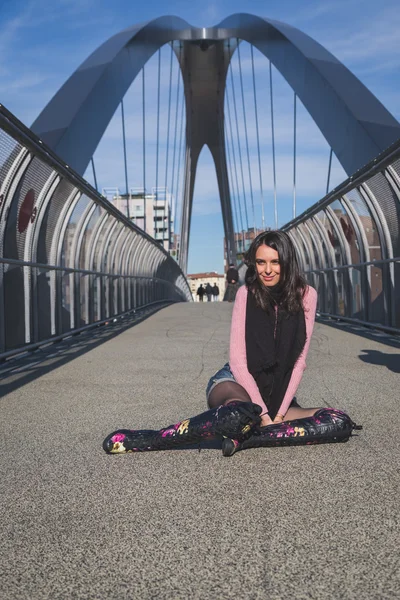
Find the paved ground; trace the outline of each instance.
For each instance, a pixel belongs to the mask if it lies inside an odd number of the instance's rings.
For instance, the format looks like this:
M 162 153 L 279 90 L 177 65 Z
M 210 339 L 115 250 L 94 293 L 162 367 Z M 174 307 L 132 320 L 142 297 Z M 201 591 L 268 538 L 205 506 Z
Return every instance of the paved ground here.
M 231 304 L 180 304 L 163 309 L 139 324 L 103 328 L 96 338 L 78 337 L 63 344 L 61 353 L 38 353 L 11 366 L 19 371 L 2 375 L 0 488 L 2 496 L 1 567 L 0 597 L 7 599 L 169 599 L 364 599 L 399 598 L 400 581 L 398 556 L 400 431 L 399 404 L 400 343 L 385 335 L 321 323 L 316 326 L 306 372 L 297 399 L 306 406 L 331 405 L 346 409 L 365 429 L 346 444 L 249 450 L 225 459 L 217 449 L 175 451 L 108 457 L 100 447 L 108 432 L 119 427 L 151 428 L 164 426 L 202 411 L 205 406 L 204 388 L 211 374 L 226 361 Z

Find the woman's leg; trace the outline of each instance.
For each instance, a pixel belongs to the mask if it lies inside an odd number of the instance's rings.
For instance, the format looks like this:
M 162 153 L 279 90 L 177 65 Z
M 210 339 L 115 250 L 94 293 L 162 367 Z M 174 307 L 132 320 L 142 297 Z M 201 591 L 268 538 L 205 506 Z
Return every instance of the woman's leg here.
M 241 385 L 235 384 L 240 389 L 229 392 L 225 386 L 226 394 L 225 398 L 221 391 L 218 393 L 221 403 L 207 411 L 159 430 L 136 430 L 122 429 L 115 431 L 107 436 L 103 443 L 103 449 L 109 454 L 156 450 L 165 450 L 188 444 L 198 443 L 206 439 L 217 438 L 232 438 L 240 440 L 249 436 L 253 428 L 261 422 L 260 414 L 261 408 L 257 404 L 249 403 L 243 396 Z M 214 387 L 221 388 L 225 382 L 221 382 Z M 214 403 L 217 397 L 214 393 Z
M 222 405 L 225 405 L 234 401 L 251 402 L 250 397 L 244 388 L 234 381 L 222 381 L 213 387 L 208 397 L 208 406 L 212 409 Z

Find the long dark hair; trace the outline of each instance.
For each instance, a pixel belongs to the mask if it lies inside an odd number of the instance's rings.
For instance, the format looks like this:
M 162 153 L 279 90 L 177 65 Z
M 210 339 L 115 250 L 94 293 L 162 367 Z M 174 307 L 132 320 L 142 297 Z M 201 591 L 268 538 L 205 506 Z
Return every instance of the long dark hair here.
M 245 278 L 245 282 L 248 290 L 253 292 L 257 304 L 264 310 L 268 311 L 271 306 L 275 301 L 278 293 L 280 306 L 287 312 L 292 314 L 298 312 L 303 306 L 302 300 L 306 289 L 306 283 L 303 277 L 301 276 L 294 246 L 292 241 L 288 234 L 282 231 L 276 230 L 262 232 L 253 241 L 244 258 L 248 267 Z M 260 282 L 257 275 L 256 262 L 256 254 L 259 247 L 264 244 L 277 251 L 279 256 L 280 266 L 280 278 L 279 282 L 273 291 L 269 289 Z

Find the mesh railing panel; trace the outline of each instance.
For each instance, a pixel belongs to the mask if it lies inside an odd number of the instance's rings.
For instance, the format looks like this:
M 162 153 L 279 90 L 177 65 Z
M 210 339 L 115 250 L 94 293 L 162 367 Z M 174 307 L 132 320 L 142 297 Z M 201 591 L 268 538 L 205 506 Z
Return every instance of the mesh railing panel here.
M 339 266 L 345 264 L 344 251 L 339 238 L 333 225 L 330 219 L 325 211 L 322 211 L 317 215 L 327 234 L 327 237 L 333 249 L 336 266 Z
M 37 261 L 41 263 L 50 263 L 52 246 L 54 242 L 54 236 L 59 224 L 60 217 L 63 210 L 65 210 L 68 200 L 73 198 L 76 187 L 66 179 L 62 179 L 58 185 L 51 199 L 47 206 L 41 227 L 38 244 L 37 253 Z
M 80 252 L 79 263 L 79 268 L 84 269 L 86 268 L 86 263 L 90 249 L 90 245 L 92 241 L 92 237 L 97 223 L 104 212 L 101 207 L 97 206 L 94 211 L 85 229 L 83 236 L 82 244 Z
M 37 137 L 0 106 L 0 259 L 0 357 L 5 357 L 28 346 L 32 347 L 75 329 L 94 325 L 103 319 L 134 309 L 138 304 L 148 304 L 155 301 L 180 301 L 191 300 L 190 288 L 178 264 L 153 240 L 129 221 L 39 141 Z M 139 261 L 121 260 L 128 246 L 138 247 L 140 243 L 144 250 Z M 157 273 L 148 260 L 155 252 L 160 255 L 159 263 L 167 265 L 162 273 Z
M 24 293 L 24 278 L 23 267 L 15 264 L 6 264 L 4 267 L 3 284 L 4 304 L 4 321 L 5 343 L 7 349 L 13 349 L 25 344 L 25 325 L 26 317 Z
M 21 151 L 24 150 L 23 146 L 5 132 L 3 131 L 0 135 L 0 192 L 1 196 L 0 209 L 2 208 L 5 199 L 5 195 L 11 184 L 18 167 Z
M 385 217 L 386 225 L 390 233 L 393 250 L 395 256 L 400 256 L 400 237 L 399 233 L 400 229 L 400 205 L 396 196 L 393 190 L 390 186 L 387 179 L 382 173 L 378 173 L 366 182 L 367 187 L 371 190 L 378 202 L 380 207 L 384 213 Z
M 43 163 L 36 156 L 32 161 L 23 175 L 11 200 L 10 208 L 7 218 L 4 240 L 5 256 L 16 259 L 26 260 L 26 237 L 29 230 L 29 225 L 32 224 L 35 218 L 35 205 L 41 192 L 50 176 L 53 171 L 49 166 Z
M 377 224 L 370 211 L 364 199 L 361 195 L 358 189 L 354 189 L 345 194 L 358 216 L 367 241 L 368 249 L 371 260 L 378 260 L 382 258 L 381 244 Z
M 101 228 L 98 234 L 97 242 L 95 244 L 93 249 L 94 255 L 92 268 L 97 271 L 101 271 L 102 257 L 100 253 L 102 249 L 109 231 L 114 224 L 112 219 L 106 217 L 105 221 L 102 220 L 100 224 Z
M 86 196 L 81 196 L 71 215 L 66 228 L 63 241 L 61 261 L 61 266 L 73 268 L 75 267 L 75 255 L 73 254 L 74 250 L 74 244 L 78 235 L 78 227 L 83 214 L 91 203 L 91 200 Z
M 394 160 L 391 165 L 392 167 L 399 177 L 400 177 L 400 159 L 396 159 L 398 160 Z
M 355 181 L 347 180 L 333 192 L 282 228 L 298 238 L 295 230 L 300 228 L 304 236 L 309 236 L 308 246 L 312 248 L 315 269 L 306 266 L 306 277 L 310 284 L 318 287 L 319 300 L 318 309 L 324 313 L 400 331 L 400 184 L 393 171 L 400 176 L 400 141 L 359 172 Z M 323 245 L 318 249 L 313 243 L 310 233 L 302 224 L 314 225 L 312 231 Z M 322 250 L 326 267 L 322 266 L 317 255 Z M 332 250 L 335 258 L 332 265 Z M 389 166 L 393 169 L 391 177 Z

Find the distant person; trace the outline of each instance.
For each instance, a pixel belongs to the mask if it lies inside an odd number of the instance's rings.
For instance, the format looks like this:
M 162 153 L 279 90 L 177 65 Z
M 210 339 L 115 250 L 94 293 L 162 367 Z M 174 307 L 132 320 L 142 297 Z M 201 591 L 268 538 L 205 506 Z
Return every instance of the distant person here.
M 219 294 L 220 292 L 219 288 L 217 284 L 214 284 L 213 288 L 212 289 L 213 299 L 215 301 L 213 302 L 218 301 Z
M 229 284 L 233 284 L 238 283 L 239 279 L 239 274 L 237 269 L 234 264 L 235 263 L 230 263 L 229 268 L 226 276 L 228 285 Z
M 205 290 L 202 284 L 200 284 L 199 288 L 197 290 L 197 296 L 199 297 L 199 301 L 202 302 L 203 302 L 203 298 L 205 293 Z
M 226 291 L 224 297 L 224 301 L 232 302 L 236 299 L 236 294 L 239 288 L 239 274 L 237 269 L 234 264 L 235 263 L 230 263 L 229 268 L 226 275 L 227 283 Z
M 207 301 L 210 302 L 212 301 L 213 289 L 213 287 L 209 284 L 211 283 L 207 283 L 205 290 L 207 297 Z

